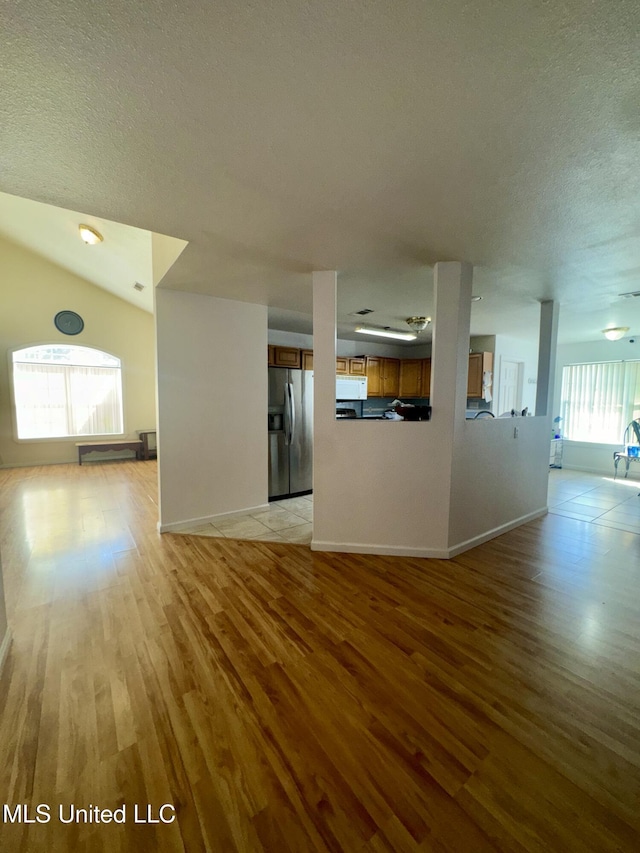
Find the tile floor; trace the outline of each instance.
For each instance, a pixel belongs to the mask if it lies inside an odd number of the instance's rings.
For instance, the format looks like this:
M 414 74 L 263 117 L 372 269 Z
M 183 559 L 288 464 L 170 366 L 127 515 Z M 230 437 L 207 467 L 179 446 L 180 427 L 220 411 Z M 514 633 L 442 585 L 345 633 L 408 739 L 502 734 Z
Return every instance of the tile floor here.
M 212 524 L 200 525 L 178 531 L 182 533 L 211 537 L 223 537 L 235 539 L 283 542 L 302 544 L 310 544 L 312 536 L 312 523 L 313 501 L 312 494 L 283 500 L 271 502 L 268 509 L 252 513 L 235 515 Z
M 592 523 L 597 525 L 640 534 L 640 479 L 630 477 L 626 478 L 600 475 L 564 469 L 551 469 L 549 479 L 548 503 L 549 513 Z
M 619 478 L 614 481 L 613 477 L 562 469 L 550 469 L 548 503 L 550 513 L 624 531 L 640 534 L 640 480 Z M 181 530 L 180 533 L 210 537 L 309 544 L 312 536 L 313 495 L 308 495 L 269 503 L 269 509 L 253 513 L 236 515 L 212 524 L 201 525 Z

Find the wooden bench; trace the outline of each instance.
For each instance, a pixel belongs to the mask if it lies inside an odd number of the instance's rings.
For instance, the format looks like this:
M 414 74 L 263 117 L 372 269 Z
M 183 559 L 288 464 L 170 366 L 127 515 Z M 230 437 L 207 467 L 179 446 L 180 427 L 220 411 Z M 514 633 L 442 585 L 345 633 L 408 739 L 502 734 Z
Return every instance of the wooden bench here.
M 107 440 L 91 442 L 75 442 L 78 449 L 78 457 L 79 465 L 82 465 L 82 457 L 88 453 L 96 451 L 109 451 L 132 450 L 136 452 L 136 459 L 140 458 L 143 448 L 143 442 L 140 440 Z

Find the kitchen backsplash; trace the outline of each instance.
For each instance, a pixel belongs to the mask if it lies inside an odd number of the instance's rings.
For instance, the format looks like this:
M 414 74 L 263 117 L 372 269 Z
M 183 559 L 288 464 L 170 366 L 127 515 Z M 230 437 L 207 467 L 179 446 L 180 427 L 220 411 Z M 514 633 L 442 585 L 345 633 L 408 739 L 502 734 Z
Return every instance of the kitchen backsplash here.
M 340 402 L 336 404 L 336 409 L 355 409 L 357 418 L 376 417 L 382 417 L 385 411 L 391 408 L 391 404 L 396 398 L 388 397 L 390 398 L 370 398 L 365 401 Z M 429 405 L 429 399 L 421 399 L 405 398 L 402 402 L 409 402 L 415 405 Z
M 355 409 L 357 418 L 370 417 L 382 417 L 385 411 L 391 408 L 391 404 L 396 398 L 370 398 L 365 401 L 355 401 L 347 402 L 343 401 L 336 404 L 336 409 Z M 490 404 L 482 400 L 472 399 L 467 400 L 467 407 L 468 411 L 490 410 Z M 410 403 L 414 405 L 430 405 L 429 398 L 403 398 L 402 403 Z

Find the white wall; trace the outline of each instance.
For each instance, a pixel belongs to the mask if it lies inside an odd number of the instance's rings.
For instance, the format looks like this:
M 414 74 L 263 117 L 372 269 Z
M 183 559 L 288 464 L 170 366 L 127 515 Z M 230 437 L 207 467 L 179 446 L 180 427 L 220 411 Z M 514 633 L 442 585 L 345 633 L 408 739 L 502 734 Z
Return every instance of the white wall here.
M 464 438 L 456 447 L 453 470 L 449 545 L 452 553 L 457 553 L 546 512 L 549 468 L 549 430 L 547 417 L 527 417 L 523 418 L 484 418 L 464 422 Z M 515 428 L 519 434 L 514 438 Z
M 336 421 L 335 416 L 335 372 L 336 338 L 335 332 L 336 282 L 335 272 L 314 273 L 314 492 L 313 549 L 389 554 L 415 554 L 419 556 L 445 556 L 447 541 L 448 505 L 436 486 L 448 479 L 447 435 L 432 422 Z
M 337 340 L 337 355 L 345 357 L 356 357 L 361 355 L 380 356 L 391 358 L 425 358 L 431 355 L 431 344 L 409 347 L 398 345 L 380 343 L 363 339 L 358 341 L 342 340 Z M 314 340 L 312 335 L 269 329 L 268 334 L 268 344 L 297 347 L 303 349 L 314 349 Z
M 502 412 L 498 410 L 499 402 L 499 386 L 502 361 L 505 360 L 523 363 L 522 408 L 528 408 L 531 413 L 535 413 L 537 382 L 538 360 L 538 328 L 532 330 L 531 339 L 514 338 L 504 335 L 498 335 L 495 339 L 493 396 L 492 410 L 498 415 Z
M 448 557 L 546 512 L 549 450 L 549 421 L 548 417 L 465 421 L 472 272 L 465 264 L 436 264 L 432 386 L 432 418 L 431 422 L 336 421 L 333 412 L 333 378 L 335 351 L 335 273 L 314 273 L 315 469 L 313 550 Z M 518 439 L 513 438 L 514 427 L 519 430 Z
M 160 471 L 160 529 L 164 531 L 198 520 L 207 521 L 224 514 L 249 510 L 266 505 L 268 496 L 267 439 L 267 308 L 263 306 L 168 290 L 158 289 L 156 293 L 158 379 L 158 427 Z
M 268 343 L 274 345 L 294 347 L 302 349 L 313 349 L 313 335 L 278 330 L 268 329 Z
M 567 344 L 558 346 L 557 351 L 555 392 L 553 396 L 553 417 L 561 413 L 562 367 L 572 364 L 640 359 L 640 339 L 634 339 L 635 343 L 631 344 L 628 338 L 620 341 L 609 341 L 604 339 L 583 343 Z M 563 467 L 613 475 L 613 451 L 621 448 L 623 435 L 615 444 L 607 444 L 563 441 Z M 630 466 L 630 473 L 637 477 L 639 466 L 634 463 Z

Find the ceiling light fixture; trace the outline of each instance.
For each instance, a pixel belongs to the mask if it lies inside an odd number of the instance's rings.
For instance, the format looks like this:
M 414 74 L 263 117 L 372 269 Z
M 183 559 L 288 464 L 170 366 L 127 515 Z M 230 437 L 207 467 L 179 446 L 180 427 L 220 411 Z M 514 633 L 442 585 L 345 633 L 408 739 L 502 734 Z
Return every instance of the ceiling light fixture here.
M 95 245 L 103 241 L 103 236 L 97 230 L 86 224 L 79 224 L 79 230 L 81 238 L 87 245 Z
M 417 333 L 419 333 L 425 329 L 431 322 L 431 318 L 429 318 L 422 316 L 414 316 L 406 319 L 406 323 L 410 326 L 411 329 Z
M 614 341 L 619 340 L 629 331 L 629 327 L 612 327 L 614 328 L 603 329 L 602 332 L 608 340 Z
M 417 335 L 412 333 L 408 333 L 397 331 L 387 328 L 374 328 L 362 326 L 355 327 L 355 332 L 362 334 L 384 337 L 407 341 L 416 339 Z

